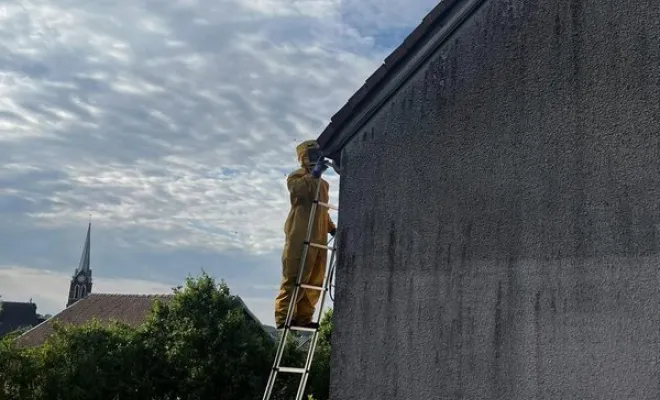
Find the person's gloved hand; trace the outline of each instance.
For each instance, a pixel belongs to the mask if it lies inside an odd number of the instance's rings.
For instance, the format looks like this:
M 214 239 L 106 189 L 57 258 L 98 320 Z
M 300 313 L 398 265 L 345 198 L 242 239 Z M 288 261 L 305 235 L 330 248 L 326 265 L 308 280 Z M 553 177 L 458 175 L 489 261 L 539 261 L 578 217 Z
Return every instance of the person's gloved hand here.
M 334 228 L 328 233 L 333 237 L 336 235 L 336 228 Z
M 327 170 L 328 166 L 325 162 L 324 160 L 319 160 L 319 162 L 315 167 L 312 172 L 312 176 L 317 179 L 322 175 L 325 170 Z

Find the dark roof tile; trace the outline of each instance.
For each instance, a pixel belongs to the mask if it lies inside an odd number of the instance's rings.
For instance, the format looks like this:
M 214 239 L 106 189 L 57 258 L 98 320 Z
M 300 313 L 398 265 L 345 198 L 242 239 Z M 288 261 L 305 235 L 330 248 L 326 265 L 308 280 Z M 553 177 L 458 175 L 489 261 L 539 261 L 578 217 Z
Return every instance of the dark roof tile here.
M 320 137 L 325 137 L 331 135 L 333 135 L 332 134 L 334 130 L 334 125 L 331 121 L 326 127 L 322 133 L 321 133 Z
M 387 67 L 383 64 L 373 73 L 344 106 L 340 108 L 338 112 L 333 115 L 330 123 L 336 126 L 341 126 L 346 120 L 349 117 L 353 114 L 354 106 L 356 106 L 360 103 L 373 87 L 377 85 L 387 74 Z
M 385 65 L 387 65 L 389 69 L 394 66 L 406 56 L 408 52 L 408 49 L 403 45 L 402 45 L 398 47 L 384 60 Z
M 353 96 L 349 99 L 348 104 L 352 107 L 353 107 L 360 103 L 368 93 L 368 89 L 366 85 L 364 85 L 360 87 L 360 88 L 357 92 L 353 94 Z
M 430 11 L 423 19 L 423 21 L 429 20 L 432 23 L 436 23 L 439 18 L 443 17 L 446 11 L 455 4 L 459 0 L 441 0 L 439 4 Z
M 419 41 L 428 31 L 434 21 L 431 19 L 424 19 L 404 40 L 402 45 L 407 49 L 412 49 L 416 46 Z
M 349 104 L 345 104 L 338 112 L 333 115 L 330 122 L 336 125 L 341 125 L 347 117 L 348 118 L 353 112 L 353 107 Z
M 378 83 L 382 81 L 385 76 L 386 76 L 388 71 L 386 66 L 383 64 L 366 80 L 365 85 L 367 90 L 372 90 Z

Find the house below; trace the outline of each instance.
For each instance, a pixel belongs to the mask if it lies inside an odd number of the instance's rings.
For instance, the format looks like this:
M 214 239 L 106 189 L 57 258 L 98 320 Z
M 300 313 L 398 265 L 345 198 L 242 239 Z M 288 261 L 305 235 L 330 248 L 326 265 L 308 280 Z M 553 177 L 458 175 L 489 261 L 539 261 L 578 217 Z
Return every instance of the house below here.
M 59 313 L 26 332 L 17 339 L 17 345 L 25 347 L 39 346 L 46 342 L 50 336 L 54 334 L 53 326 L 55 322 L 66 325 L 82 325 L 95 319 L 102 323 L 119 322 L 136 328 L 146 322 L 156 300 L 166 303 L 173 298 L 172 294 L 155 295 L 109 294 L 91 293 L 80 299 Z M 245 311 L 246 316 L 261 326 L 263 326 L 239 297 L 241 305 Z M 272 333 L 264 327 L 265 331 L 272 337 Z
M 14 331 L 31 328 L 43 322 L 44 318 L 37 314 L 37 304 L 30 302 L 22 302 L 0 301 L 0 338 Z
M 334 117 L 318 140 L 324 154 L 341 163 L 336 294 L 333 314 L 331 400 L 417 400 L 440 399 L 537 400 L 569 399 L 592 400 L 660 400 L 660 318 L 658 313 L 660 249 L 660 89 L 660 3 L 656 0 L 444 0 L 426 17 Z
M 73 304 L 52 317 L 26 332 L 17 339 L 17 344 L 24 347 L 41 346 L 54 332 L 53 326 L 54 322 L 66 325 L 82 325 L 95 319 L 103 323 L 108 323 L 116 321 L 132 327 L 137 327 L 144 323 L 149 315 L 156 300 L 167 302 L 173 295 L 147 295 L 103 294 L 92 293 L 77 301 Z

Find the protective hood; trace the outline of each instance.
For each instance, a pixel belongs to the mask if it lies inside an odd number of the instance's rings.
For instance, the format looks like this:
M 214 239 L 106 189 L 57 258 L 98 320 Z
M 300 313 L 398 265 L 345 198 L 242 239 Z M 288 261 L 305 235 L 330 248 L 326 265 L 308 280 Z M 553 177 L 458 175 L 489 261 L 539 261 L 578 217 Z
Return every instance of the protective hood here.
M 309 168 L 315 165 L 316 160 L 312 160 L 310 163 L 309 154 L 309 150 L 319 149 L 316 140 L 308 140 L 299 144 L 296 148 L 297 157 L 299 162 L 301 166 L 305 168 Z

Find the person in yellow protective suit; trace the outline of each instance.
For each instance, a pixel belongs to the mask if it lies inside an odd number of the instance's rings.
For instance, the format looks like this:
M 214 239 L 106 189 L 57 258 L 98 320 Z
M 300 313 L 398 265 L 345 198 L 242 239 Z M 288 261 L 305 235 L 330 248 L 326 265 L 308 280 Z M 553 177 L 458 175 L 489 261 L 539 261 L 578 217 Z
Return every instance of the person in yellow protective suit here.
M 318 184 L 322 184 L 318 198 L 320 202 L 328 203 L 329 197 L 329 183 L 321 178 L 314 178 L 312 174 L 316 160 L 310 160 L 309 151 L 319 148 L 315 140 L 307 140 L 296 147 L 297 156 L 301 167 L 288 175 L 287 180 L 287 185 L 290 196 L 291 208 L 284 226 L 285 238 L 285 243 L 282 256 L 282 278 L 279 293 L 275 301 L 275 318 L 277 329 L 283 329 L 285 324 L 289 305 L 294 293 L 297 276 L 300 265 L 312 207 Z M 298 297 L 295 301 L 296 305 L 292 319 L 292 326 L 313 327 L 312 321 L 316 305 L 320 297 L 321 292 L 317 290 L 300 288 Z M 308 246 L 306 261 L 301 283 L 311 285 L 322 286 L 326 270 L 327 250 Z M 331 219 L 327 207 L 317 206 L 310 243 L 326 245 L 328 233 L 334 236 L 336 230 L 335 225 Z

